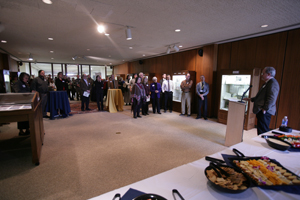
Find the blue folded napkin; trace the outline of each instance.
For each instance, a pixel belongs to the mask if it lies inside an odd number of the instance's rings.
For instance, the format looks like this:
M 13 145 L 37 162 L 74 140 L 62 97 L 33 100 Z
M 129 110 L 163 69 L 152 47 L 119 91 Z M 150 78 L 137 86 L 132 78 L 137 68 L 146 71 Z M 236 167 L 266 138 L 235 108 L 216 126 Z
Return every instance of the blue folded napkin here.
M 146 194 L 142 192 L 131 188 L 122 196 L 122 198 L 120 199 L 125 200 L 131 200 L 141 195 Z

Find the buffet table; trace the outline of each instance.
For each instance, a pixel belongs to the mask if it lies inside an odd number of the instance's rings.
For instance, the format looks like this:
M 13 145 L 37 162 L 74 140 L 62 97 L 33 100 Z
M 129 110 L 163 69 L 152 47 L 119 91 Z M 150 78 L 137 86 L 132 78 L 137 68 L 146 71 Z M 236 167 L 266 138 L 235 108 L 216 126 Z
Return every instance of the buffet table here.
M 67 117 L 71 111 L 69 101 L 68 96 L 66 91 L 50 91 L 48 96 L 47 107 L 46 105 L 47 110 L 45 111 L 50 112 L 50 119 L 54 119 L 54 117 L 58 115 L 58 110 L 60 110 L 60 115 L 62 115 L 62 117 Z
M 209 185 L 204 173 L 205 168 L 210 164 L 203 158 L 193 162 L 170 170 L 165 172 L 143 180 L 123 187 L 93 198 L 92 200 L 111 200 L 117 192 L 123 195 L 131 188 L 147 193 L 152 193 L 160 195 L 170 200 L 174 199 L 172 195 L 172 190 L 177 189 L 186 200 L 213 199 L 256 199 L 276 199 L 280 200 L 285 199 L 300 199 L 300 195 L 288 193 L 281 191 L 263 189 L 256 187 L 250 188 L 244 192 L 236 194 L 231 194 L 218 191 L 213 188 Z M 269 147 L 264 138 L 257 136 L 250 141 L 242 142 L 232 146 L 227 149 L 209 156 L 216 158 L 223 159 L 221 154 L 230 154 L 235 155 L 232 151 L 233 147 L 239 150 L 246 156 L 266 156 L 270 158 L 275 159 L 279 162 L 286 168 L 299 176 L 300 174 L 300 165 L 299 152 L 280 151 Z M 300 131 L 293 131 L 293 134 L 300 135 Z M 269 132 L 265 134 L 272 134 Z
M 123 96 L 121 89 L 108 89 L 106 101 L 106 105 L 107 109 L 110 113 L 116 113 L 118 111 L 123 111 L 123 107 L 124 103 Z

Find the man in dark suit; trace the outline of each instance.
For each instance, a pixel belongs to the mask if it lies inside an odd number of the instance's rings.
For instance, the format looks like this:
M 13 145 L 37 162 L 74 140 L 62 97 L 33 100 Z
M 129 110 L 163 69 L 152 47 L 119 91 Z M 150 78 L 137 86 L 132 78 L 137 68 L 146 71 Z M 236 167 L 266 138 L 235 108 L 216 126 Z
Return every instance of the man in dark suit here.
M 269 131 L 269 126 L 271 118 L 271 116 L 276 114 L 276 102 L 279 91 L 279 85 L 277 81 L 274 77 L 275 77 L 276 71 L 273 67 L 265 67 L 262 72 L 261 74 L 261 78 L 265 83 L 254 98 L 245 98 L 245 100 L 251 100 L 251 102 L 254 102 L 253 111 L 254 114 L 256 114 L 257 122 L 257 133 L 258 135 Z
M 92 110 L 90 109 L 89 108 L 89 101 L 90 91 L 92 86 L 88 80 L 87 79 L 87 75 L 85 74 L 83 74 L 82 79 L 80 81 L 81 97 L 81 102 L 82 100 L 81 106 L 81 110 L 84 111 L 84 104 L 86 104 L 86 110 Z
M 160 109 L 160 97 L 161 87 L 160 83 L 157 83 L 157 77 L 153 77 L 153 82 L 150 86 L 151 96 L 152 101 L 152 105 L 153 113 L 155 113 L 157 109 L 157 112 L 159 114 L 161 114 Z
M 209 92 L 209 84 L 205 82 L 205 78 L 202 74 L 200 77 L 201 82 L 199 82 L 196 86 L 196 91 L 198 98 L 198 114 L 196 118 L 196 119 L 200 119 L 202 117 L 201 114 L 201 110 L 203 103 L 204 105 L 203 111 L 203 116 L 206 121 L 207 119 L 207 96 Z

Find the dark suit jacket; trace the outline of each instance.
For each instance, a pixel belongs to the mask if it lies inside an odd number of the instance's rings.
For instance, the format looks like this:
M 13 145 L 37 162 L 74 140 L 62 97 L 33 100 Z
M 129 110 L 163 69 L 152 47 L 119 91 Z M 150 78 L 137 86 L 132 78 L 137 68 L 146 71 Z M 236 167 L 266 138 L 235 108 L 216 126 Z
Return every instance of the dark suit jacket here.
M 153 83 L 150 84 L 151 98 L 155 98 L 155 94 L 156 95 L 158 99 L 159 97 L 160 99 L 161 87 L 160 83 L 157 83 L 157 87 L 158 93 L 155 93 L 155 84 Z
M 276 102 L 279 91 L 279 85 L 276 79 L 275 78 L 271 78 L 259 91 L 255 97 L 251 98 L 251 101 L 254 102 L 253 111 L 254 114 L 257 114 L 260 110 L 264 109 L 265 110 L 272 115 L 275 115 L 276 111 Z
M 108 89 L 118 89 L 118 81 L 117 80 L 113 80 L 115 83 L 115 88 L 112 81 L 109 81 L 108 84 Z
M 92 86 L 92 85 L 87 79 L 88 85 L 85 83 L 84 79 L 82 79 L 80 80 L 80 84 L 81 94 L 85 93 L 84 92 L 84 91 L 91 90 Z

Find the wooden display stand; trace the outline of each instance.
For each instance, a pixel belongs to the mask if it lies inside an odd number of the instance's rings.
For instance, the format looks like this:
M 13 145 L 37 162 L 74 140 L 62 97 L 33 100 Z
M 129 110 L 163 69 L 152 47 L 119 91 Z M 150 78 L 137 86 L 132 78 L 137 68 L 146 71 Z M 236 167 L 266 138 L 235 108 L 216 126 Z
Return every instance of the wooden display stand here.
M 42 111 L 41 103 L 38 99 L 39 95 L 38 93 L 10 93 L 6 94 L 0 94 L 0 106 L 4 106 L 9 107 L 9 105 L 17 107 L 21 107 L 23 104 L 27 106 L 26 108 L 20 108 L 4 110 L 2 109 L 0 112 L 0 121 L 3 123 L 18 122 L 25 121 L 29 121 L 30 134 L 32 154 L 32 162 L 37 165 L 39 165 L 40 158 L 41 154 L 41 149 L 43 144 L 45 131 L 44 130 Z
M 246 104 L 245 103 L 230 101 L 229 104 L 228 115 L 227 120 L 227 124 L 225 140 L 225 146 L 229 146 L 242 142 L 243 134 L 244 123 L 245 113 Z

